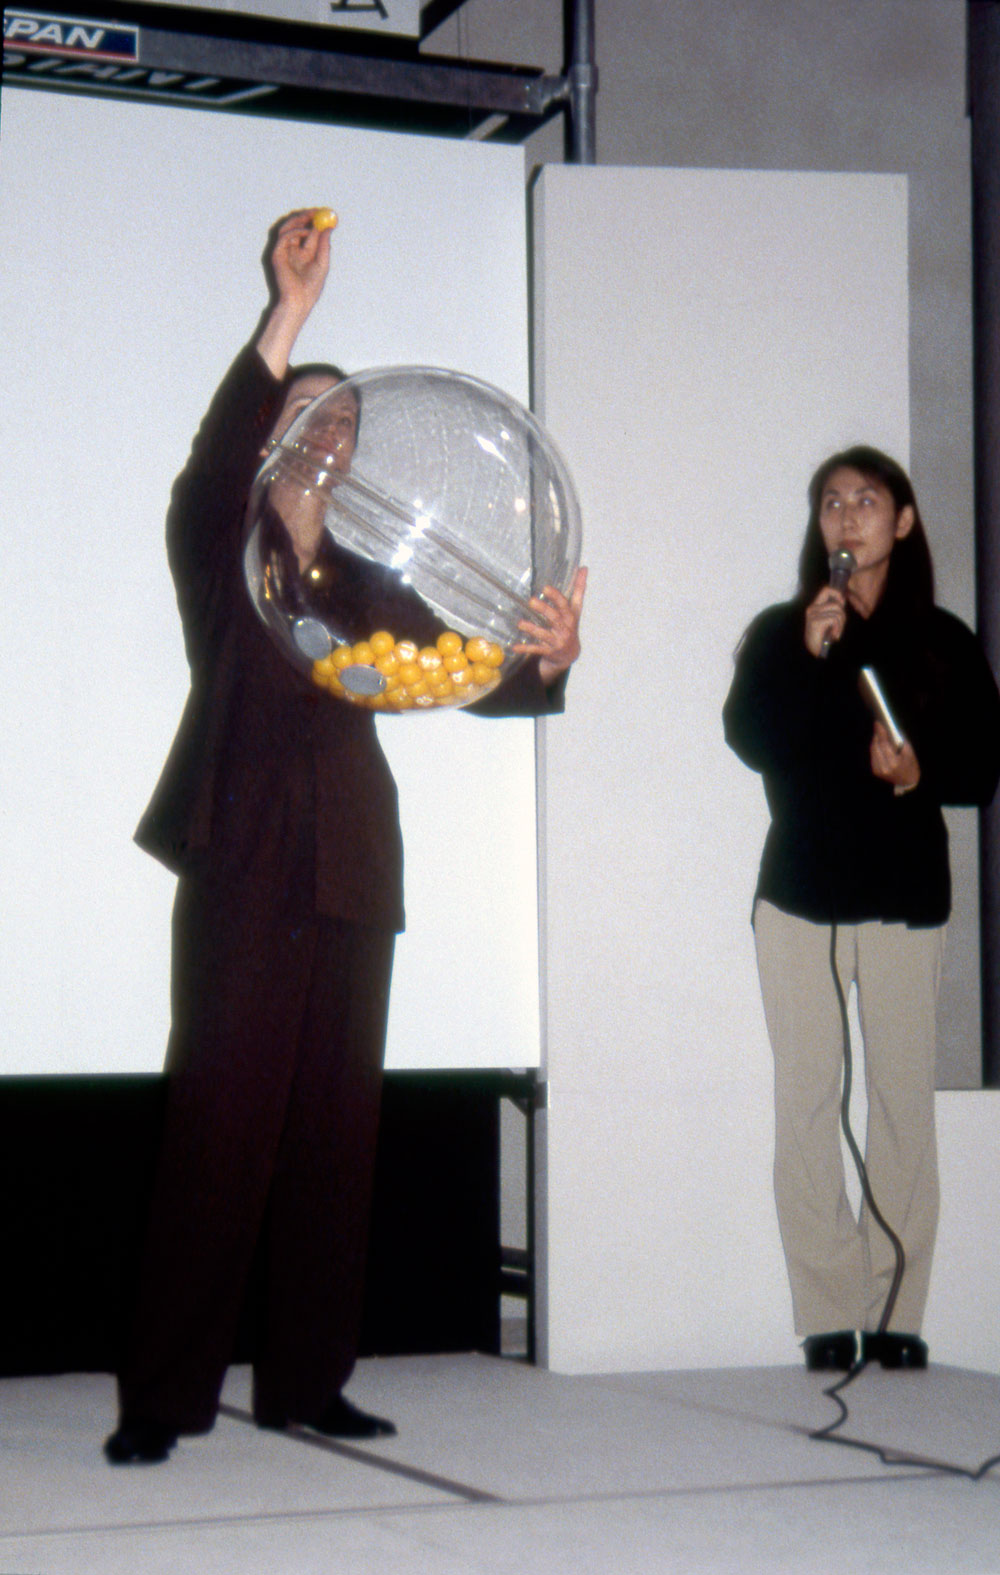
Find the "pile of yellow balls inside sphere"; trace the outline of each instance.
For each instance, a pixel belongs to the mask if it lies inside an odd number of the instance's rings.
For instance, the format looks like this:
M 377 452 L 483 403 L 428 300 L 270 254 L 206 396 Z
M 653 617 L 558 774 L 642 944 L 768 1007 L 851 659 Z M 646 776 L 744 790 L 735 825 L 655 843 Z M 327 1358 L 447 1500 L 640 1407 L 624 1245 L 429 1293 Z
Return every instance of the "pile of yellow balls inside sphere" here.
M 478 635 L 465 640 L 452 629 L 441 633 L 434 646 L 419 647 L 412 640 L 396 640 L 392 634 L 381 629 L 364 642 L 339 645 L 312 666 L 313 681 L 342 698 L 365 708 L 390 712 L 466 703 L 480 697 L 498 684 L 505 653 L 500 645 Z M 371 668 L 359 684 L 348 669 Z M 380 692 L 357 692 L 370 686 Z

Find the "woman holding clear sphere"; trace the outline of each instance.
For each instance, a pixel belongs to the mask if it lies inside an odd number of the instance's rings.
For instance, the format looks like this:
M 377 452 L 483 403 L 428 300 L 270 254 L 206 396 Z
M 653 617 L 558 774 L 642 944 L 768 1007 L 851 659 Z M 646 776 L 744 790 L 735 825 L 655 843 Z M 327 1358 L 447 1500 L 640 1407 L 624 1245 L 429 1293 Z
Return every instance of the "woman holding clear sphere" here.
M 263 454 L 309 403 L 341 379 L 335 366 L 290 367 L 294 345 L 327 282 L 331 237 L 309 210 L 289 215 L 273 232 L 268 259 L 272 295 L 254 340 L 239 354 L 212 402 L 172 496 L 166 537 L 191 671 L 191 691 L 167 765 L 136 834 L 138 843 L 179 875 L 173 922 L 172 1026 L 167 1055 L 167 1107 L 132 1334 L 119 1375 L 120 1421 L 104 1449 L 114 1464 L 164 1460 L 180 1436 L 211 1429 L 250 1277 L 261 1285 L 252 1410 L 260 1427 L 306 1426 L 333 1436 L 374 1437 L 394 1431 L 392 1424 L 359 1411 L 342 1394 L 356 1357 L 394 938 L 403 925 L 402 860 L 396 793 L 370 714 L 330 698 L 284 658 L 258 619 L 243 582 L 242 555 L 246 502 Z M 498 716 L 560 711 L 566 675 L 577 654 L 586 572 L 580 571 L 568 597 L 553 590 L 534 600 L 520 649 L 529 659 L 481 709 Z M 322 552 L 321 534 L 308 508 L 275 499 L 288 572 L 306 574 Z M 346 470 L 353 452 L 358 413 L 349 409 L 335 438 Z

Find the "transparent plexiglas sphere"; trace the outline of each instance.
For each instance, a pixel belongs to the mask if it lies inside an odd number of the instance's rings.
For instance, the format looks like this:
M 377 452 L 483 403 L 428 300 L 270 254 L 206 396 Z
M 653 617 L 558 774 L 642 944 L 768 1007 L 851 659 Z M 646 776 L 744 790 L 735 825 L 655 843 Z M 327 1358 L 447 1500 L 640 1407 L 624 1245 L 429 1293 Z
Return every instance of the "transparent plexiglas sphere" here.
M 257 474 L 249 504 L 245 575 L 257 611 L 287 657 L 332 694 L 353 704 L 391 713 L 467 704 L 495 687 L 523 660 L 511 648 L 524 639 L 517 624 L 535 616 L 527 604 L 548 585 L 568 593 L 580 557 L 580 516 L 571 477 L 555 446 L 531 413 L 500 390 L 464 375 L 431 368 L 405 367 L 365 371 L 336 385 L 309 405 L 277 443 Z

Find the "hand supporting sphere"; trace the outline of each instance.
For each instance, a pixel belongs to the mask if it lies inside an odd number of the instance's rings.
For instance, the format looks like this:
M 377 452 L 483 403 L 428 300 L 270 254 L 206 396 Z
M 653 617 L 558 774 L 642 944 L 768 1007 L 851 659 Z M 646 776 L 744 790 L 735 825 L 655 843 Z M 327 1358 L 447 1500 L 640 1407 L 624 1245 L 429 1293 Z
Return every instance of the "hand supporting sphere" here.
M 280 438 L 258 473 L 250 499 L 245 567 L 248 586 L 258 612 L 288 658 L 341 699 L 383 712 L 468 704 L 501 682 L 523 660 L 512 648 L 524 640 L 518 624 L 535 616 L 528 603 L 548 586 L 568 593 L 580 558 L 580 514 L 573 485 L 562 457 L 535 418 L 508 394 L 465 375 L 433 368 L 403 367 L 365 371 L 334 386 L 312 403 Z

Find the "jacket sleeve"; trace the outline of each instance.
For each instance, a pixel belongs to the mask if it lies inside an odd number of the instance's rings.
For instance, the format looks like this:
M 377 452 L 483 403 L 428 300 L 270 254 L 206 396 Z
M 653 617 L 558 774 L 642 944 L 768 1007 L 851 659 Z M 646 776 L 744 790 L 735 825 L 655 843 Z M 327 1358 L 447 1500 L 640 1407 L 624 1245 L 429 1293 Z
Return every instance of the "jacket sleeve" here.
M 810 751 L 807 744 L 814 734 L 817 710 L 828 674 L 823 664 L 808 653 L 802 635 L 801 615 L 793 603 L 762 612 L 748 628 L 736 652 L 734 677 L 722 711 L 726 742 L 746 765 L 762 773 L 785 774 L 801 766 Z
M 195 438 L 187 464 L 174 485 L 167 520 L 167 551 L 176 588 L 190 660 L 197 661 L 211 635 L 220 579 L 239 571 L 238 558 L 248 494 L 283 396 L 283 388 L 251 344 L 240 352 L 216 393 Z
M 909 716 L 903 706 L 903 723 L 916 753 L 921 770 L 920 789 L 942 804 L 986 806 L 993 797 L 1000 777 L 1000 695 L 990 667 L 975 637 L 958 619 L 937 609 L 934 630 L 924 661 L 925 670 L 918 697 Z
M 568 670 L 560 674 L 551 685 L 546 686 L 540 676 L 538 658 L 533 657 L 524 661 L 508 679 L 488 695 L 465 708 L 470 714 L 493 718 L 561 714 L 565 707 L 565 693 L 569 674 Z

